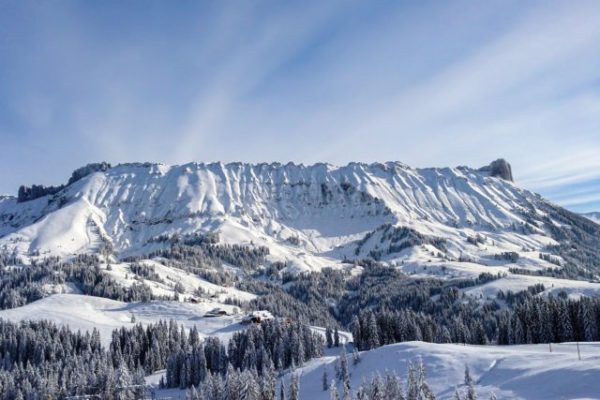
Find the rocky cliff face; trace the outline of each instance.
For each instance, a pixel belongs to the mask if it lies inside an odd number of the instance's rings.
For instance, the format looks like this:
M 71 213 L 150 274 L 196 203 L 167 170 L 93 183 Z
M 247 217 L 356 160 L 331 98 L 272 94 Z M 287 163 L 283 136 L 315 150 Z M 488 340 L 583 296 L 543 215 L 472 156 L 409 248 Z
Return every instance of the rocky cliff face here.
M 106 165 L 86 168 L 75 174 L 78 178 L 60 190 L 28 201 L 17 202 L 14 198 L 0 199 L 0 248 L 20 254 L 54 254 L 64 257 L 109 247 L 119 256 L 147 253 L 161 245 L 159 238 L 217 232 L 225 243 L 239 243 L 270 247 L 272 259 L 311 269 L 334 265 L 352 258 L 377 256 L 379 260 L 392 260 L 415 253 L 418 261 L 434 254 L 441 260 L 477 261 L 507 251 L 541 250 L 549 244 L 555 243 L 553 236 L 557 231 L 547 227 L 553 219 L 538 211 L 541 207 L 539 196 L 512 185 L 510 165 L 501 159 L 480 170 L 468 168 L 412 168 L 397 162 L 368 164 L 352 163 L 341 167 L 324 164 L 307 166 L 294 164 L 194 163 L 178 166 L 155 164 L 123 164 L 110 168 Z M 532 262 L 539 263 L 537 253 L 531 253 Z M 407 237 L 392 232 L 411 232 Z
M 480 172 L 489 173 L 490 176 L 494 177 L 498 177 L 508 181 L 513 182 L 514 180 L 513 178 L 511 165 L 504 159 L 498 159 L 494 161 L 489 165 L 479 169 Z

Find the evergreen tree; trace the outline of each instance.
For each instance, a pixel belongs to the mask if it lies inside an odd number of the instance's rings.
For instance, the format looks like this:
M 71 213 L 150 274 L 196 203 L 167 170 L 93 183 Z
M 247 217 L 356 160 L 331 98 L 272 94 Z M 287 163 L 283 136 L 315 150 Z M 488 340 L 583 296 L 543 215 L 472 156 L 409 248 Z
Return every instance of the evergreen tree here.
M 351 395 L 350 386 L 349 382 L 344 382 L 343 385 L 343 397 L 342 395 L 343 400 L 351 400 Z
M 327 326 L 325 334 L 326 338 L 327 347 L 330 348 L 333 346 L 334 341 L 331 328 L 328 326 Z
M 388 373 L 384 379 L 384 398 L 389 400 L 393 399 L 400 400 L 404 400 L 404 396 L 400 379 L 397 375 Z
M 293 373 L 290 380 L 289 396 L 289 400 L 299 400 L 299 377 L 297 373 Z
M 352 357 L 353 355 L 353 365 L 357 365 L 361 360 L 360 355 L 357 349 L 355 348 L 353 348 Z
M 329 390 L 330 394 L 330 400 L 339 400 L 339 398 L 336 385 L 335 386 L 335 381 L 332 380 Z
M 464 376 L 465 374 L 464 383 L 467 388 L 467 393 L 465 399 L 466 400 L 476 400 L 477 396 L 474 385 L 474 381 L 470 375 L 470 371 L 467 364 L 467 366 L 465 366 L 465 371 Z
M 459 392 L 457 388 L 456 387 L 453 395 L 453 400 L 462 400 L 462 399 Z
M 285 392 L 285 385 L 283 379 L 283 377 L 280 381 L 280 391 L 279 400 L 284 400 L 286 399 Z

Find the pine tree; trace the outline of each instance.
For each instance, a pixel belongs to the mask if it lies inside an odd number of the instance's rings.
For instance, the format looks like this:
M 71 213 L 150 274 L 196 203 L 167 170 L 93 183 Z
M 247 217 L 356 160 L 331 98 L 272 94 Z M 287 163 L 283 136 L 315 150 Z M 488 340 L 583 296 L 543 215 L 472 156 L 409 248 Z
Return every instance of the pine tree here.
M 371 399 L 376 400 L 384 400 L 385 392 L 385 386 L 383 381 L 380 375 L 376 374 L 373 379 L 372 381 L 370 395 Z
M 322 385 L 323 391 L 327 391 L 329 387 L 329 380 L 327 368 L 326 366 L 323 370 L 322 381 Z
M 418 365 L 418 371 L 419 393 L 418 400 L 435 400 L 435 396 L 433 392 L 429 386 L 426 380 L 426 369 L 421 358 Z
M 467 366 L 465 366 L 465 377 L 464 382 L 467 387 L 467 392 L 465 400 L 476 400 L 477 396 L 474 385 L 474 382 L 470 374 L 470 371 L 467 364 Z
M 116 374 L 116 388 L 115 386 L 116 398 L 118 400 L 129 400 L 134 399 L 134 394 L 131 388 L 132 384 L 132 378 L 126 365 L 122 360 Z
M 418 383 L 415 369 L 411 362 L 410 364 L 409 362 L 408 369 L 406 396 L 406 400 L 419 400 L 419 383 Z
M 357 349 L 355 348 L 354 348 L 352 353 L 353 359 L 353 365 L 357 365 L 361 360 L 360 355 Z
M 186 400 L 200 400 L 199 395 L 195 386 L 191 386 L 191 387 L 186 393 Z
M 343 383 L 347 383 L 349 387 L 350 384 L 349 381 L 350 378 L 349 374 L 347 356 L 346 352 L 345 345 L 344 345 L 341 350 L 339 358 L 340 360 L 340 376 L 338 377 Z
M 462 400 L 462 399 L 459 392 L 457 388 L 456 387 L 454 392 L 453 399 L 454 400 Z
M 349 382 L 344 382 L 343 385 L 343 400 L 351 400 L 351 394 Z
M 339 400 L 339 398 L 336 385 L 335 386 L 335 381 L 332 380 L 329 390 L 330 394 L 330 400 Z
M 334 341 L 331 328 L 329 326 L 327 327 L 326 328 L 326 332 L 325 332 L 327 347 L 330 348 L 333 346 Z
M 389 373 L 385 376 L 384 387 L 384 397 L 387 399 L 404 400 L 404 397 L 401 383 L 399 377 L 394 374 Z
M 286 399 L 285 392 L 285 385 L 283 379 L 283 377 L 280 381 L 280 391 L 279 400 L 284 400 Z
M 289 394 L 289 400 L 299 400 L 299 377 L 297 373 L 293 373 L 291 377 L 290 383 Z
M 272 364 L 271 364 L 263 375 L 262 394 L 262 400 L 275 400 L 276 390 L 276 380 L 275 371 Z
M 252 371 L 247 370 L 243 372 L 243 378 L 242 380 L 245 387 L 245 394 L 242 398 L 245 400 L 260 400 L 261 396 L 261 389 L 258 382 L 258 377 Z
M 370 312 L 367 326 L 366 337 L 366 341 L 367 349 L 373 349 L 379 347 L 380 343 L 379 338 L 379 331 L 376 319 L 374 313 Z
M 352 319 L 351 328 L 353 336 L 354 343 L 357 348 L 362 349 L 364 348 L 364 346 L 361 329 L 359 317 L 357 315 L 353 315 Z
M 570 316 L 568 312 L 567 305 L 563 302 L 561 302 L 560 315 L 561 326 L 561 330 L 560 341 L 563 342 L 571 341 L 575 339 L 573 331 L 573 327 L 572 325 Z
M 596 337 L 596 331 L 595 333 L 596 328 L 593 320 L 591 306 L 589 302 L 582 299 L 580 302 L 580 311 L 581 319 L 583 323 L 583 337 L 585 341 L 594 341 Z

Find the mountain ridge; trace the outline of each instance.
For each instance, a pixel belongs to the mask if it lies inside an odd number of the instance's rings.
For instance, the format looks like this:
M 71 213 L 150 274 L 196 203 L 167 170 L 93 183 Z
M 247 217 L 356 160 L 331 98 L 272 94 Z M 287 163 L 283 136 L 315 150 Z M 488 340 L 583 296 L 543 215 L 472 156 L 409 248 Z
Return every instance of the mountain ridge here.
M 583 216 L 598 224 L 600 224 L 600 212 L 589 212 L 585 213 L 582 213 Z
M 224 243 L 263 246 L 270 249 L 270 260 L 284 262 L 294 271 L 317 270 L 327 266 L 338 267 L 357 256 L 371 258 L 376 254 L 379 261 L 422 265 L 433 252 L 437 263 L 475 264 L 473 271 L 481 272 L 480 265 L 493 264 L 494 255 L 510 252 L 520 253 L 536 270 L 552 268 L 535 254 L 559 243 L 547 217 L 556 207 L 537 195 L 513 184 L 511 166 L 502 159 L 482 168 L 413 168 L 399 162 L 373 163 L 354 162 L 343 166 L 321 163 L 307 166 L 293 163 L 191 163 L 173 166 L 155 163 L 130 163 L 111 166 L 106 163 L 90 164 L 77 170 L 67 184 L 58 191 L 24 201 L 13 198 L 0 199 L 0 248 L 27 257 L 54 255 L 65 257 L 108 250 L 118 257 L 143 256 L 161 247 L 158 237 L 219 233 Z M 407 239 L 396 235 L 393 241 L 381 237 L 382 242 L 369 241 L 369 248 L 357 247 L 359 241 L 386 225 L 414 231 L 410 247 L 399 243 Z M 430 244 L 435 237 L 443 238 L 447 245 L 442 252 Z M 527 262 L 517 262 L 516 267 L 528 267 Z

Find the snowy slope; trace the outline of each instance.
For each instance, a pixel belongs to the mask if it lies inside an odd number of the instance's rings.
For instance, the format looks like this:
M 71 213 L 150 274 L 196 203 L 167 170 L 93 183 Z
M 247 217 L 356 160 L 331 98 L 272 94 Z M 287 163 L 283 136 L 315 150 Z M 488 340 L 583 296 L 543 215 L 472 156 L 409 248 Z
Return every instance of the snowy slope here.
M 405 383 L 408 362 L 422 360 L 427 370 L 427 380 L 439 400 L 451 399 L 456 385 L 464 394 L 464 369 L 467 364 L 475 381 L 479 398 L 487 399 L 493 391 L 498 399 L 554 400 L 563 399 L 600 399 L 600 387 L 597 380 L 600 375 L 600 343 L 580 343 L 582 358 L 579 362 L 575 344 L 553 344 L 551 354 L 548 345 L 498 346 L 466 346 L 454 344 L 435 344 L 419 342 L 407 342 L 386 346 L 361 353 L 362 361 L 355 365 L 350 361 L 351 386 L 355 391 L 364 379 L 369 379 L 378 373 L 385 376 L 386 371 L 393 371 L 401 375 Z M 335 377 L 334 370 L 335 357 L 326 357 L 312 361 L 306 366 L 295 371 L 300 375 L 300 399 L 323 400 L 329 399 L 329 392 L 322 390 L 322 377 L 324 369 L 327 369 L 329 377 Z M 342 385 L 338 383 L 338 393 L 342 393 Z
M 123 326 L 130 327 L 135 324 L 130 321 L 133 314 L 137 323 L 145 324 L 173 320 L 189 329 L 195 325 L 203 337 L 210 336 L 227 337 L 243 327 L 239 323 L 245 314 L 235 313 L 236 307 L 213 302 L 206 301 L 196 304 L 167 301 L 159 301 L 132 303 L 127 303 L 98 297 L 70 294 L 56 294 L 21 307 L 5 310 L 0 310 L 0 318 L 17 322 L 23 320 L 48 320 L 58 324 L 68 326 L 73 330 L 90 331 L 95 327 L 99 330 L 103 344 L 107 347 L 110 343 L 112 331 Z M 220 317 L 205 317 L 206 313 L 216 307 L 227 311 L 233 315 Z
M 389 372 L 400 374 L 405 388 L 408 364 L 423 361 L 427 371 L 427 381 L 439 400 L 451 400 L 456 389 L 464 396 L 466 389 L 464 383 L 464 371 L 467 364 L 474 380 L 478 399 L 488 399 L 493 391 L 497 399 L 530 400 L 600 399 L 598 380 L 600 373 L 600 343 L 580 343 L 581 360 L 578 359 L 577 346 L 573 343 L 552 344 L 552 353 L 548 345 L 488 346 L 478 346 L 451 344 L 436 344 L 420 342 L 407 342 L 385 346 L 360 353 L 361 361 L 354 366 L 349 356 L 351 390 L 355 391 L 362 383 L 378 374 L 382 376 Z M 300 376 L 300 400 L 330 400 L 329 392 L 322 389 L 322 373 L 327 370 L 328 378 L 334 379 L 337 356 L 333 355 L 313 360 L 295 371 Z M 156 390 L 157 398 L 185 398 L 185 391 L 177 389 Z M 147 383 L 157 385 L 163 372 L 147 377 Z M 343 391 L 341 383 L 337 381 L 337 390 L 340 395 Z M 284 382 L 289 388 L 290 372 L 285 377 Z
M 249 301 L 255 298 L 256 295 L 239 290 L 233 287 L 226 287 L 217 285 L 202 279 L 195 275 L 177 268 L 171 268 L 153 260 L 144 260 L 140 264 L 150 266 L 154 268 L 154 272 L 159 276 L 162 282 L 158 282 L 150 279 L 144 279 L 133 273 L 131 263 L 110 263 L 110 270 L 106 264 L 101 264 L 100 267 L 105 273 L 113 278 L 123 287 L 129 287 L 135 284 L 142 282 L 151 288 L 152 293 L 158 297 L 163 296 L 172 296 L 174 292 L 174 285 L 180 283 L 182 288 L 181 299 L 184 300 L 192 298 L 199 300 L 199 296 L 195 292 L 199 287 L 204 293 L 203 298 L 210 298 L 212 301 L 223 302 L 227 299 L 235 299 L 243 301 Z
M 539 276 L 518 275 L 508 274 L 507 276 L 487 283 L 482 285 L 471 287 L 465 290 L 465 293 L 476 298 L 490 299 L 494 299 L 499 290 L 517 292 L 525 290 L 529 287 L 538 284 L 543 284 L 546 290 L 542 293 L 546 295 L 550 294 L 556 295 L 563 290 L 570 298 L 577 299 L 583 296 L 600 296 L 600 283 L 578 280 L 560 279 L 551 277 Z
M 54 255 L 66 258 L 78 253 L 94 253 L 110 247 L 118 258 L 135 255 L 140 257 L 161 246 L 156 239 L 162 236 L 218 232 L 222 242 L 269 247 L 269 261 L 285 261 L 290 271 L 320 270 L 324 267 L 342 268 L 344 260 L 371 258 L 397 266 L 409 273 L 456 277 L 477 275 L 482 272 L 505 272 L 511 267 L 538 270 L 558 267 L 538 256 L 547 246 L 558 244 L 545 226 L 549 220 L 559 226 L 565 225 L 553 215 L 555 208 L 535 194 L 519 188 L 511 182 L 478 170 L 465 167 L 416 169 L 397 162 L 371 164 L 353 163 L 339 167 L 323 163 L 308 166 L 292 164 L 194 163 L 178 166 L 155 164 L 124 164 L 90 174 L 74 181 L 55 194 L 20 202 L 13 198 L 0 198 L 0 249 L 26 259 Z M 405 247 L 401 239 L 392 237 L 394 230 L 409 229 L 420 241 Z M 519 259 L 509 260 L 497 256 L 503 253 L 516 253 Z
M 582 214 L 584 216 L 594 222 L 598 224 L 600 224 L 600 212 L 591 212 Z

